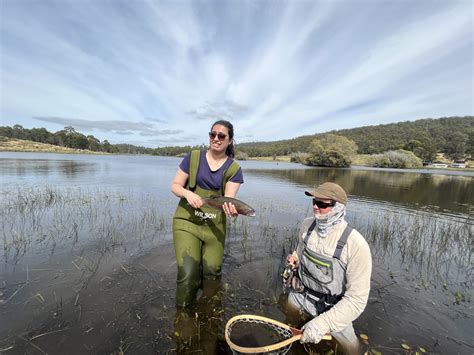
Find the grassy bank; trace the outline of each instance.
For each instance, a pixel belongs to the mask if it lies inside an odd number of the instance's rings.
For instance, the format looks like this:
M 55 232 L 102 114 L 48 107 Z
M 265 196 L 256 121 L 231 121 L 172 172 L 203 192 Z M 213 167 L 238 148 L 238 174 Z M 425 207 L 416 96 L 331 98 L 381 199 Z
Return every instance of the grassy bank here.
M 357 154 L 352 160 L 352 166 L 371 166 L 370 161 L 371 155 L 367 154 Z M 252 157 L 247 160 L 267 161 L 286 162 L 290 162 L 290 155 L 286 155 L 282 156 L 278 156 L 256 157 Z M 469 160 L 466 164 L 466 168 L 454 168 L 450 167 L 446 168 L 439 168 L 423 167 L 423 169 L 437 169 L 435 170 L 444 169 L 450 170 L 469 171 L 474 171 L 474 162 Z M 449 164 L 453 162 L 448 160 L 444 156 L 438 159 L 439 160 Z
M 290 162 L 290 156 L 288 155 L 284 155 L 286 156 L 280 156 L 256 157 L 252 157 L 248 158 L 248 160 L 267 161 L 287 162 Z
M 56 153 L 86 154 L 108 154 L 103 152 L 96 152 L 88 150 L 75 149 L 48 144 L 25 140 L 4 137 L 0 137 L 0 151 L 21 152 L 33 152 Z
M 291 156 L 289 155 L 284 155 L 282 156 L 278 156 L 256 157 L 252 157 L 248 159 L 250 160 L 269 161 L 286 162 L 290 162 L 291 160 L 290 161 Z M 370 155 L 366 155 L 360 154 L 353 159 L 353 165 L 368 165 Z

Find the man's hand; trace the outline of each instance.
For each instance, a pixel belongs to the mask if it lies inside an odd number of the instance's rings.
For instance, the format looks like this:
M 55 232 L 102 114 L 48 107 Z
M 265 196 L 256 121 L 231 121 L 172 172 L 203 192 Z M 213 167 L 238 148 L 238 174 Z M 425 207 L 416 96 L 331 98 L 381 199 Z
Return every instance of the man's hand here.
M 287 264 L 291 266 L 293 270 L 297 268 L 299 261 L 298 255 L 297 255 L 296 251 L 293 251 L 293 253 L 288 255 L 287 258 Z
M 314 321 L 316 320 L 314 319 L 302 326 L 302 328 L 303 332 L 300 341 L 302 343 L 312 343 L 316 344 L 320 342 L 322 339 L 323 335 L 319 329 Z

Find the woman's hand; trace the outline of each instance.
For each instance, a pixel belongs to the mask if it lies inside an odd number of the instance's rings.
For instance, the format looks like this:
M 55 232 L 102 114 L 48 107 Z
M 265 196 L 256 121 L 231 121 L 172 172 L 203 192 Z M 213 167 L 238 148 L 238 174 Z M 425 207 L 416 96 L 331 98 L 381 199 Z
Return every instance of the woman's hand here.
M 200 196 L 193 192 L 189 190 L 187 190 L 184 196 L 186 199 L 189 205 L 193 207 L 194 208 L 200 208 L 203 204 L 203 203 Z
M 238 216 L 238 212 L 237 211 L 235 205 L 229 202 L 225 202 L 222 207 L 223 207 L 223 210 L 228 217 L 234 217 Z

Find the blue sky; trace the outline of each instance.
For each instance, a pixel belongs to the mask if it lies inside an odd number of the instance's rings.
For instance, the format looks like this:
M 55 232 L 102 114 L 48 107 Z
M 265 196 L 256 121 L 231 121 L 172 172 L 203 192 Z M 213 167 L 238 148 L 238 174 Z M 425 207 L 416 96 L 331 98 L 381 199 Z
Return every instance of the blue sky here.
M 228 119 L 234 124 L 236 142 L 271 141 L 340 129 L 427 118 L 473 115 L 474 49 L 474 2 L 450 0 L 284 1 L 207 0 L 191 1 L 100 0 L 1 0 L 1 125 L 21 124 L 26 128 L 44 127 L 53 132 L 70 125 L 79 131 L 113 143 L 128 143 L 150 147 L 207 143 L 207 133 L 215 119 Z

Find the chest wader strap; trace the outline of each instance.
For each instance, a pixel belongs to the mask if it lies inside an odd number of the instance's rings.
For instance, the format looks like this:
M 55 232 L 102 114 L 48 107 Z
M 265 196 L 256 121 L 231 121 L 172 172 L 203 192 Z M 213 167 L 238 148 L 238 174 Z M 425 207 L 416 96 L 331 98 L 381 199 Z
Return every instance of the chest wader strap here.
M 234 160 L 229 167 L 223 172 L 223 179 L 221 191 L 223 196 L 224 196 L 225 192 L 225 185 L 230 179 L 234 177 L 240 167 Z
M 341 300 L 343 295 L 334 295 L 322 293 L 306 288 L 304 289 L 306 293 L 313 302 L 315 306 L 318 313 L 319 314 L 323 313 L 331 308 L 340 300 Z M 343 249 L 347 242 L 349 236 L 353 229 L 348 223 L 337 243 L 337 245 L 332 258 L 340 259 Z M 316 219 L 310 226 L 304 240 L 305 247 L 309 238 L 316 225 Z
M 315 218 L 314 220 L 310 226 L 308 230 L 304 239 L 304 243 L 306 247 L 307 245 L 307 243 L 310 236 L 316 225 L 317 223 Z
M 199 168 L 201 151 L 199 150 L 192 150 L 190 158 L 190 170 L 188 182 L 188 188 L 192 191 L 196 190 L 197 180 L 197 176 Z M 224 196 L 225 189 L 225 185 L 237 172 L 240 167 L 234 160 L 229 167 L 223 172 L 223 179 L 221 187 L 221 195 Z
M 347 242 L 348 238 L 351 233 L 353 229 L 348 223 L 337 243 L 337 245 L 333 255 L 333 257 L 340 260 L 341 255 L 343 249 Z M 315 219 L 310 226 L 308 230 L 304 239 L 304 243 L 307 247 L 307 243 L 310 236 L 316 225 L 316 219 Z
M 351 233 L 353 229 L 351 226 L 347 225 L 343 232 L 342 236 L 340 238 L 337 243 L 337 244 L 333 257 L 337 259 L 340 259 L 342 252 L 343 249 L 347 242 L 348 238 Z
M 196 178 L 199 167 L 200 157 L 200 150 L 194 150 L 191 152 L 190 161 L 190 170 L 188 182 L 188 189 L 192 191 L 194 191 L 196 187 Z

